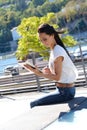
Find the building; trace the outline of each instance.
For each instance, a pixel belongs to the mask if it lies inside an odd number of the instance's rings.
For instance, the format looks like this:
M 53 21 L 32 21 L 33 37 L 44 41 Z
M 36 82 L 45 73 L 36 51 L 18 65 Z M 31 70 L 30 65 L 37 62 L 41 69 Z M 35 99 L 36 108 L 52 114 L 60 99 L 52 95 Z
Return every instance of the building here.
M 21 37 L 17 31 L 17 27 L 14 27 L 11 31 L 12 33 L 13 41 L 16 41 Z

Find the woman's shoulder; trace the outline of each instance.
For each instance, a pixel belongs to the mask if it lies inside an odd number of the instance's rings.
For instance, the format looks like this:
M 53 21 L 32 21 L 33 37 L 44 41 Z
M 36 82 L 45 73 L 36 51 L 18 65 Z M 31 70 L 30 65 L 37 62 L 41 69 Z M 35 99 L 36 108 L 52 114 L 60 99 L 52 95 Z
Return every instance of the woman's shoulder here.
M 54 49 L 54 51 L 65 53 L 65 52 L 64 48 L 59 45 L 56 45 Z
M 61 46 L 57 45 L 54 47 L 53 53 L 52 54 L 56 57 L 62 56 L 65 57 L 66 56 L 66 52 L 65 51 Z

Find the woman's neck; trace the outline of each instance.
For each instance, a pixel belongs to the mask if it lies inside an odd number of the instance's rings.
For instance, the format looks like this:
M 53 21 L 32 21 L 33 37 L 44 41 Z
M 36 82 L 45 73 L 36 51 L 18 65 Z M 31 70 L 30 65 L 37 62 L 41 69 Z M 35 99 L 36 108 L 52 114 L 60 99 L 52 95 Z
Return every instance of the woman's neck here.
M 52 51 L 54 48 L 57 44 L 55 43 L 53 44 L 52 45 L 50 48 Z

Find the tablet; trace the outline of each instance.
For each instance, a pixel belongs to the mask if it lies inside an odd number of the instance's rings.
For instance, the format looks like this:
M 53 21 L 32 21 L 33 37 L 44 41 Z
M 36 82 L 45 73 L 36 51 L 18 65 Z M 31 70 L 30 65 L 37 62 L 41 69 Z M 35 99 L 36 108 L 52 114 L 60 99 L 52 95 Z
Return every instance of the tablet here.
M 24 66 L 26 64 L 30 66 L 34 69 L 36 69 L 34 65 L 28 62 L 19 62 L 19 65 Z
M 25 63 L 34 69 L 35 69 L 37 68 L 33 65 L 28 63 Z
M 35 69 L 37 68 L 33 65 L 29 63 L 25 63 L 34 69 Z M 41 73 L 42 73 L 42 71 L 38 69 Z

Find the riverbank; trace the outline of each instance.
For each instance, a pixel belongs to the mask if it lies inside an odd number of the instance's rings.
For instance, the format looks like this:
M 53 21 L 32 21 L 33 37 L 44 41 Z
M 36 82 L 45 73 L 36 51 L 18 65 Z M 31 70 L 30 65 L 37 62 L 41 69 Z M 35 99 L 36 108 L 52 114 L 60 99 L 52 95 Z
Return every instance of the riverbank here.
M 7 57 L 15 55 L 15 52 L 17 51 L 9 51 L 11 52 L 0 53 L 0 57 L 5 56 L 9 56 Z

